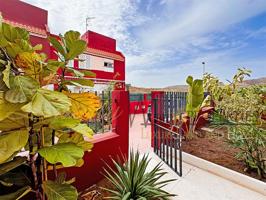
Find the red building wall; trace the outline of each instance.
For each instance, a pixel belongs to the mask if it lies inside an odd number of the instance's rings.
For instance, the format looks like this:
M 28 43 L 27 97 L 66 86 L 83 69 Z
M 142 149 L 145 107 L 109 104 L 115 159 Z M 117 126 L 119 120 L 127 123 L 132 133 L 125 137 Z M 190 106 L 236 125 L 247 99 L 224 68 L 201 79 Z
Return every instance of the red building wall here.
M 3 17 L 10 20 L 15 21 L 19 23 L 36 27 L 40 28 L 45 30 L 47 25 L 48 20 L 48 12 L 45 10 L 34 6 L 23 2 L 18 0 L 0 0 L 0 13 L 1 11 Z

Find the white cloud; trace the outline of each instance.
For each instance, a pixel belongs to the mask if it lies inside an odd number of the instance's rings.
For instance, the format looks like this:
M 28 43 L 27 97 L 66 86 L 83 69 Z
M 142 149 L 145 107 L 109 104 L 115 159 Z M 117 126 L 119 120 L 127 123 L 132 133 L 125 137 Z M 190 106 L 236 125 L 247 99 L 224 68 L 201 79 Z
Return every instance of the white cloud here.
M 86 28 L 86 17 L 92 17 L 89 23 L 89 29 L 111 37 L 115 38 L 119 41 L 118 44 L 123 50 L 127 50 L 130 46 L 134 49 L 135 41 L 131 37 L 127 28 L 138 25 L 142 23 L 146 20 L 145 17 L 138 15 L 136 10 L 138 5 L 134 1 L 126 0 L 76 0 L 78 1 L 70 0 L 66 0 L 62 1 L 52 0 L 49 1 L 45 0 L 24 0 L 24 1 L 48 10 L 49 26 L 52 32 L 57 34 L 62 33 L 68 30 L 72 29 L 80 31 L 82 33 L 84 33 Z
M 86 17 L 95 17 L 90 21 L 89 29 L 107 35 L 116 39 L 119 48 L 126 56 L 126 73 L 127 81 L 137 85 L 147 86 L 166 85 L 184 83 L 185 77 L 189 74 L 200 76 L 202 72 L 201 63 L 203 60 L 207 62 L 207 69 L 214 73 L 231 75 L 236 65 L 249 64 L 253 66 L 258 70 L 260 66 L 265 66 L 265 60 L 247 59 L 241 59 L 235 56 L 237 51 L 246 45 L 245 41 L 237 37 L 226 36 L 226 31 L 236 27 L 242 22 L 250 18 L 258 15 L 266 11 L 266 0 L 260 0 L 159 0 L 83 0 L 66 0 L 62 1 L 52 0 L 23 0 L 25 1 L 48 10 L 49 12 L 49 24 L 53 33 L 61 33 L 72 28 L 81 32 L 85 32 L 85 21 Z M 262 29 L 255 33 L 254 30 L 243 32 L 248 36 L 245 38 L 257 37 L 264 33 L 266 29 Z M 154 6 L 158 6 L 154 11 L 157 11 L 153 13 Z

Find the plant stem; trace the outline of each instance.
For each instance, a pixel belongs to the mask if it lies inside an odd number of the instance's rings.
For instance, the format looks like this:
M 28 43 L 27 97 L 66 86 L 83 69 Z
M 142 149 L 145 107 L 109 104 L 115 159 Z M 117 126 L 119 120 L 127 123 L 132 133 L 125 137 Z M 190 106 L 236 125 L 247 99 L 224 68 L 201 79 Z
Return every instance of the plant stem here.
M 28 143 L 29 143 L 29 149 L 30 163 L 32 171 L 34 184 L 34 190 L 36 190 L 36 199 L 38 200 L 42 199 L 39 189 L 38 184 L 38 180 L 37 171 L 35 163 L 36 157 L 37 154 L 33 152 L 34 145 L 33 142 L 34 131 L 33 129 L 34 121 L 33 117 L 34 118 L 32 114 L 29 114 L 29 127 L 30 127 Z
M 55 130 L 53 130 L 52 133 L 52 145 L 56 144 L 55 143 Z M 57 175 L 56 164 L 53 164 L 53 170 L 55 178 L 57 178 Z

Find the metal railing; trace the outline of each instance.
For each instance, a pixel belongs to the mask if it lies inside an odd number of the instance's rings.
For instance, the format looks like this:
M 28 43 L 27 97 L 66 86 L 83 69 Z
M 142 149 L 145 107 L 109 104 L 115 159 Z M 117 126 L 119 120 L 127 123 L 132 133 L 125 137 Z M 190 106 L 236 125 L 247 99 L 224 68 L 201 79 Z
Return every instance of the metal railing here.
M 152 125 L 154 129 L 154 152 L 170 167 L 180 176 L 182 176 L 182 131 L 183 133 L 182 126 L 182 115 L 185 111 L 186 103 L 186 99 L 187 93 L 181 92 L 164 92 L 163 94 L 159 94 L 152 99 L 153 117 L 153 121 Z
M 101 100 L 101 107 L 98 111 L 95 117 L 88 122 L 89 127 L 93 130 L 95 134 L 98 134 L 108 132 L 112 130 L 112 100 L 111 91 L 103 91 L 99 92 L 95 91 L 95 95 L 99 96 Z

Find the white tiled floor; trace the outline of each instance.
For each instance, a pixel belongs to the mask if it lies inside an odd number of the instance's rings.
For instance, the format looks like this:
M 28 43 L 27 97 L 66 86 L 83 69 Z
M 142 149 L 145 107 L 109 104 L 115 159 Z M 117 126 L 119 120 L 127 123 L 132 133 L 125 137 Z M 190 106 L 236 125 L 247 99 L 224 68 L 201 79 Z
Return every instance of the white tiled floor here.
M 183 162 L 183 176 L 179 177 L 174 171 L 165 164 L 163 164 L 163 169 L 169 173 L 165 177 L 165 179 L 177 179 L 175 181 L 165 187 L 168 192 L 178 195 L 172 199 L 181 200 L 266 200 L 266 196 L 256 192 L 250 190 L 225 179 L 203 170 Z M 136 115 L 133 125 L 130 129 L 130 147 L 134 149 L 135 151 L 138 150 L 143 154 L 148 152 L 151 159 L 148 167 L 150 171 L 157 164 L 162 161 L 159 157 L 152 152 L 150 145 L 151 141 L 150 130 L 150 125 L 146 128 L 142 125 L 143 121 L 143 115 Z

